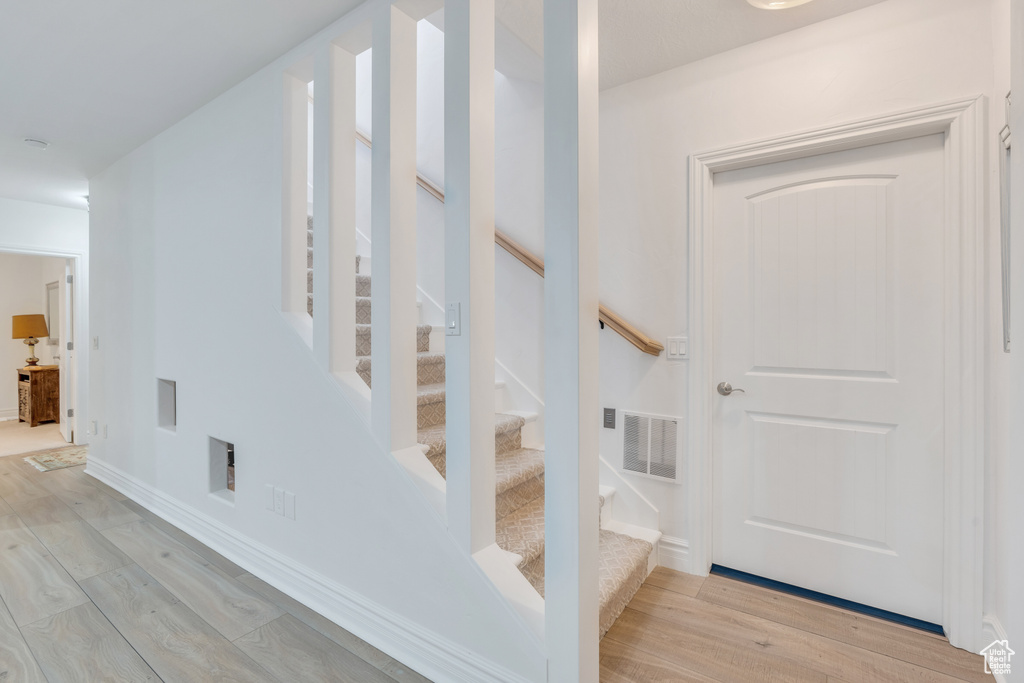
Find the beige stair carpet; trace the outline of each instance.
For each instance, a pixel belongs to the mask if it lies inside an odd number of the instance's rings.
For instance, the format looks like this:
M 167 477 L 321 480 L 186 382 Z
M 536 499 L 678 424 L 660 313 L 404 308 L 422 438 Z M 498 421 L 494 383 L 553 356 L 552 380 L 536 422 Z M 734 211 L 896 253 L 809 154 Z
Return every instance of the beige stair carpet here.
M 540 594 L 544 595 L 544 451 L 522 448 L 522 430 L 526 420 L 516 415 L 495 414 L 496 494 L 496 542 L 502 548 L 521 557 L 519 568 Z M 649 542 L 601 529 L 598 561 L 600 608 L 600 635 L 604 635 L 639 589 L 647 574 L 648 559 L 654 548 Z M 417 442 L 425 447 L 428 459 L 442 476 L 446 476 L 445 354 L 429 351 L 430 326 L 422 325 L 417 327 Z M 370 275 L 356 274 L 357 373 L 372 387 L 371 282 Z

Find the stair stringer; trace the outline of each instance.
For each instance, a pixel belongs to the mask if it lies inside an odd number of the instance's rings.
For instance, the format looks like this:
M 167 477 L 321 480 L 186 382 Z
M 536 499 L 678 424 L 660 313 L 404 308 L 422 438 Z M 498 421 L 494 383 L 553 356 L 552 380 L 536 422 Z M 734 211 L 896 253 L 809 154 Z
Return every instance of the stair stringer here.
M 537 652 L 542 654 L 546 650 L 544 600 L 517 568 L 519 557 L 493 544 L 471 556 L 459 553 L 480 580 L 480 584 L 529 637 Z M 431 518 L 445 530 L 445 536 L 454 543 L 447 531 L 446 482 L 426 457 L 424 446 L 419 445 L 391 453 L 391 460 L 407 482 L 412 485 Z M 356 371 L 347 372 L 323 373 L 331 378 L 335 393 L 355 414 L 368 433 L 372 434 L 371 411 L 371 390 Z M 497 683 L 513 672 L 499 669 L 488 662 L 475 661 L 471 652 L 468 666 L 462 667 L 462 662 L 452 662 L 455 666 L 473 671 L 473 678 L 457 679 L 476 682 L 477 677 L 486 673 L 494 676 L 481 679 Z M 287 581 L 277 582 L 280 575 L 268 569 L 262 574 L 271 584 L 307 605 L 306 598 L 309 594 L 302 588 Z M 359 628 L 338 618 L 344 611 L 326 615 L 359 636 Z M 281 313 L 286 325 L 297 331 L 294 317 L 305 323 L 300 314 Z M 241 566 L 249 568 L 244 556 L 225 551 L 225 556 L 237 559 Z M 429 665 L 446 659 L 430 651 L 426 658 Z M 454 644 L 438 641 L 440 652 L 452 651 Z M 194 536 L 202 539 L 210 532 L 196 526 Z M 513 677 L 509 679 L 515 683 L 529 683 L 527 678 Z M 179 526 L 180 517 L 173 515 L 166 518 Z M 309 360 L 314 363 L 311 345 L 306 349 Z M 419 656 L 402 660 L 419 664 Z M 309 343 L 299 333 L 297 341 Z M 369 642 L 374 643 L 370 637 L 360 636 Z M 241 545 L 245 546 L 246 539 L 241 539 Z M 331 602 L 340 602 L 332 596 Z M 373 612 L 363 608 L 362 613 Z M 431 645 L 427 637 L 427 650 Z M 378 645 L 385 652 L 392 652 Z
M 502 549 L 495 543 L 472 555 L 475 563 L 506 602 L 532 631 L 538 640 L 540 647 L 544 647 L 545 602 L 518 568 L 520 557 Z M 394 453 L 395 458 L 435 516 L 447 526 L 446 492 L 446 481 L 425 455 L 425 447 L 417 446 Z
M 544 601 L 518 568 L 520 558 L 493 544 L 473 555 L 474 563 L 506 603 L 534 634 L 539 648 L 544 648 Z M 418 445 L 391 454 L 434 517 L 447 527 L 446 481 L 425 456 L 425 447 Z M 371 429 L 371 390 L 355 371 L 331 373 L 333 384 L 341 398 L 361 420 L 367 429 Z M 294 321 L 288 320 L 294 328 Z
M 251 538 L 235 533 L 224 535 L 216 521 L 163 495 L 119 471 L 116 467 L 95 459 L 91 474 L 133 498 L 158 515 L 186 531 L 287 594 L 328 617 L 376 647 L 424 673 L 442 677 L 437 680 L 537 683 L 474 655 L 440 636 L 435 638 L 428 628 L 415 624 L 309 568 L 286 562 L 285 556 Z M 496 605 L 525 633 L 542 662 L 546 648 L 544 633 L 544 600 L 517 568 L 519 558 L 494 544 L 470 556 L 461 552 L 447 533 L 446 482 L 426 457 L 424 447 L 418 445 L 388 454 L 395 468 L 416 492 L 400 495 L 406 499 L 418 497 L 432 519 L 451 543 L 452 549 L 479 580 L 478 587 L 491 594 Z M 311 366 L 306 369 L 329 377 L 334 396 L 350 409 L 373 442 L 371 416 L 371 390 L 355 371 L 327 373 L 315 361 L 312 346 L 312 318 L 306 314 L 281 312 L 282 327 L 297 333 L 285 336 L 294 346 L 292 351 L 305 356 Z M 379 614 L 381 622 L 366 624 L 351 621 L 353 613 L 361 616 Z M 382 634 L 399 641 L 399 650 L 376 637 Z

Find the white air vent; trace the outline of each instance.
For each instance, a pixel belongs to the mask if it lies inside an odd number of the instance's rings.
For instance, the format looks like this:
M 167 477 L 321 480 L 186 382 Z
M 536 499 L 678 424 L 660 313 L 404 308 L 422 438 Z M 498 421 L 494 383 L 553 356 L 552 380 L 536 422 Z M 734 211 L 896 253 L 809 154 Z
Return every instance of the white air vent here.
M 678 470 L 678 452 L 680 419 L 675 418 L 635 413 L 623 413 L 624 432 L 623 469 L 629 472 L 655 477 L 659 479 L 676 481 Z

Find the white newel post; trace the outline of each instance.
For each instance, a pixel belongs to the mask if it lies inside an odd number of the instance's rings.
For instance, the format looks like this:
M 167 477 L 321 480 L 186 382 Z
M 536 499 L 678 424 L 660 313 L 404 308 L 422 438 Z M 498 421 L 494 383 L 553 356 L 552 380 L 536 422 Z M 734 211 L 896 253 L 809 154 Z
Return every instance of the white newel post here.
M 417 318 L 416 295 L 416 22 L 385 0 L 378 5 L 373 21 L 372 120 L 374 142 L 372 150 L 371 233 L 373 247 L 372 318 L 372 389 L 371 418 L 375 436 L 386 450 L 392 452 L 416 446 L 416 378 L 417 366 L 416 333 Z
M 445 9 L 445 308 L 458 307 L 460 334 L 446 336 L 446 371 L 447 515 L 450 532 L 466 552 L 475 553 L 495 542 L 494 350 L 495 346 L 494 219 L 495 94 L 494 89 L 494 0 L 448 0 Z
M 355 205 L 356 190 L 355 56 L 342 48 L 329 44 L 316 51 L 314 68 L 314 249 L 313 254 L 314 292 L 313 348 L 318 362 L 330 372 L 352 372 L 355 368 Z
M 549 657 L 549 682 L 589 682 L 599 680 L 598 649 L 599 608 L 597 566 L 599 513 L 598 490 L 598 435 L 600 427 L 598 397 L 598 49 L 597 0 L 544 0 L 545 193 L 545 469 L 546 627 Z
M 283 147 L 283 178 L 285 186 L 282 207 L 282 312 L 305 315 L 307 298 L 306 262 L 307 256 L 307 143 L 308 121 L 308 87 L 307 82 L 288 73 L 284 75 Z

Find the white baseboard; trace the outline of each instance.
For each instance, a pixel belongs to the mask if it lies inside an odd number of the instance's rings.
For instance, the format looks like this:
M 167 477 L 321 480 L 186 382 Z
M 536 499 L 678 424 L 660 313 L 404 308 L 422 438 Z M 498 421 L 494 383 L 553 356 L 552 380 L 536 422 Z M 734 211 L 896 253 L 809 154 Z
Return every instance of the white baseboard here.
M 659 547 L 659 561 L 661 565 L 671 569 L 683 572 L 688 572 L 690 568 L 689 547 L 687 540 L 663 535 L 660 540 Z
M 18 409 L 16 408 L 10 409 L 0 410 L 0 422 L 5 421 L 10 421 L 18 419 Z
M 172 498 L 117 468 L 89 457 L 86 473 L 105 483 L 212 548 L 243 568 L 433 681 L 476 683 L 529 683 L 526 679 L 483 658 L 347 588 L 299 564 L 275 550 L 224 527 L 203 513 Z
M 983 647 L 987 647 L 989 643 L 1002 640 L 1008 640 L 1007 634 L 999 619 L 993 615 L 984 615 L 982 625 L 983 640 L 985 644 Z M 1001 674 L 992 674 L 997 683 L 1008 683 L 1007 677 Z

